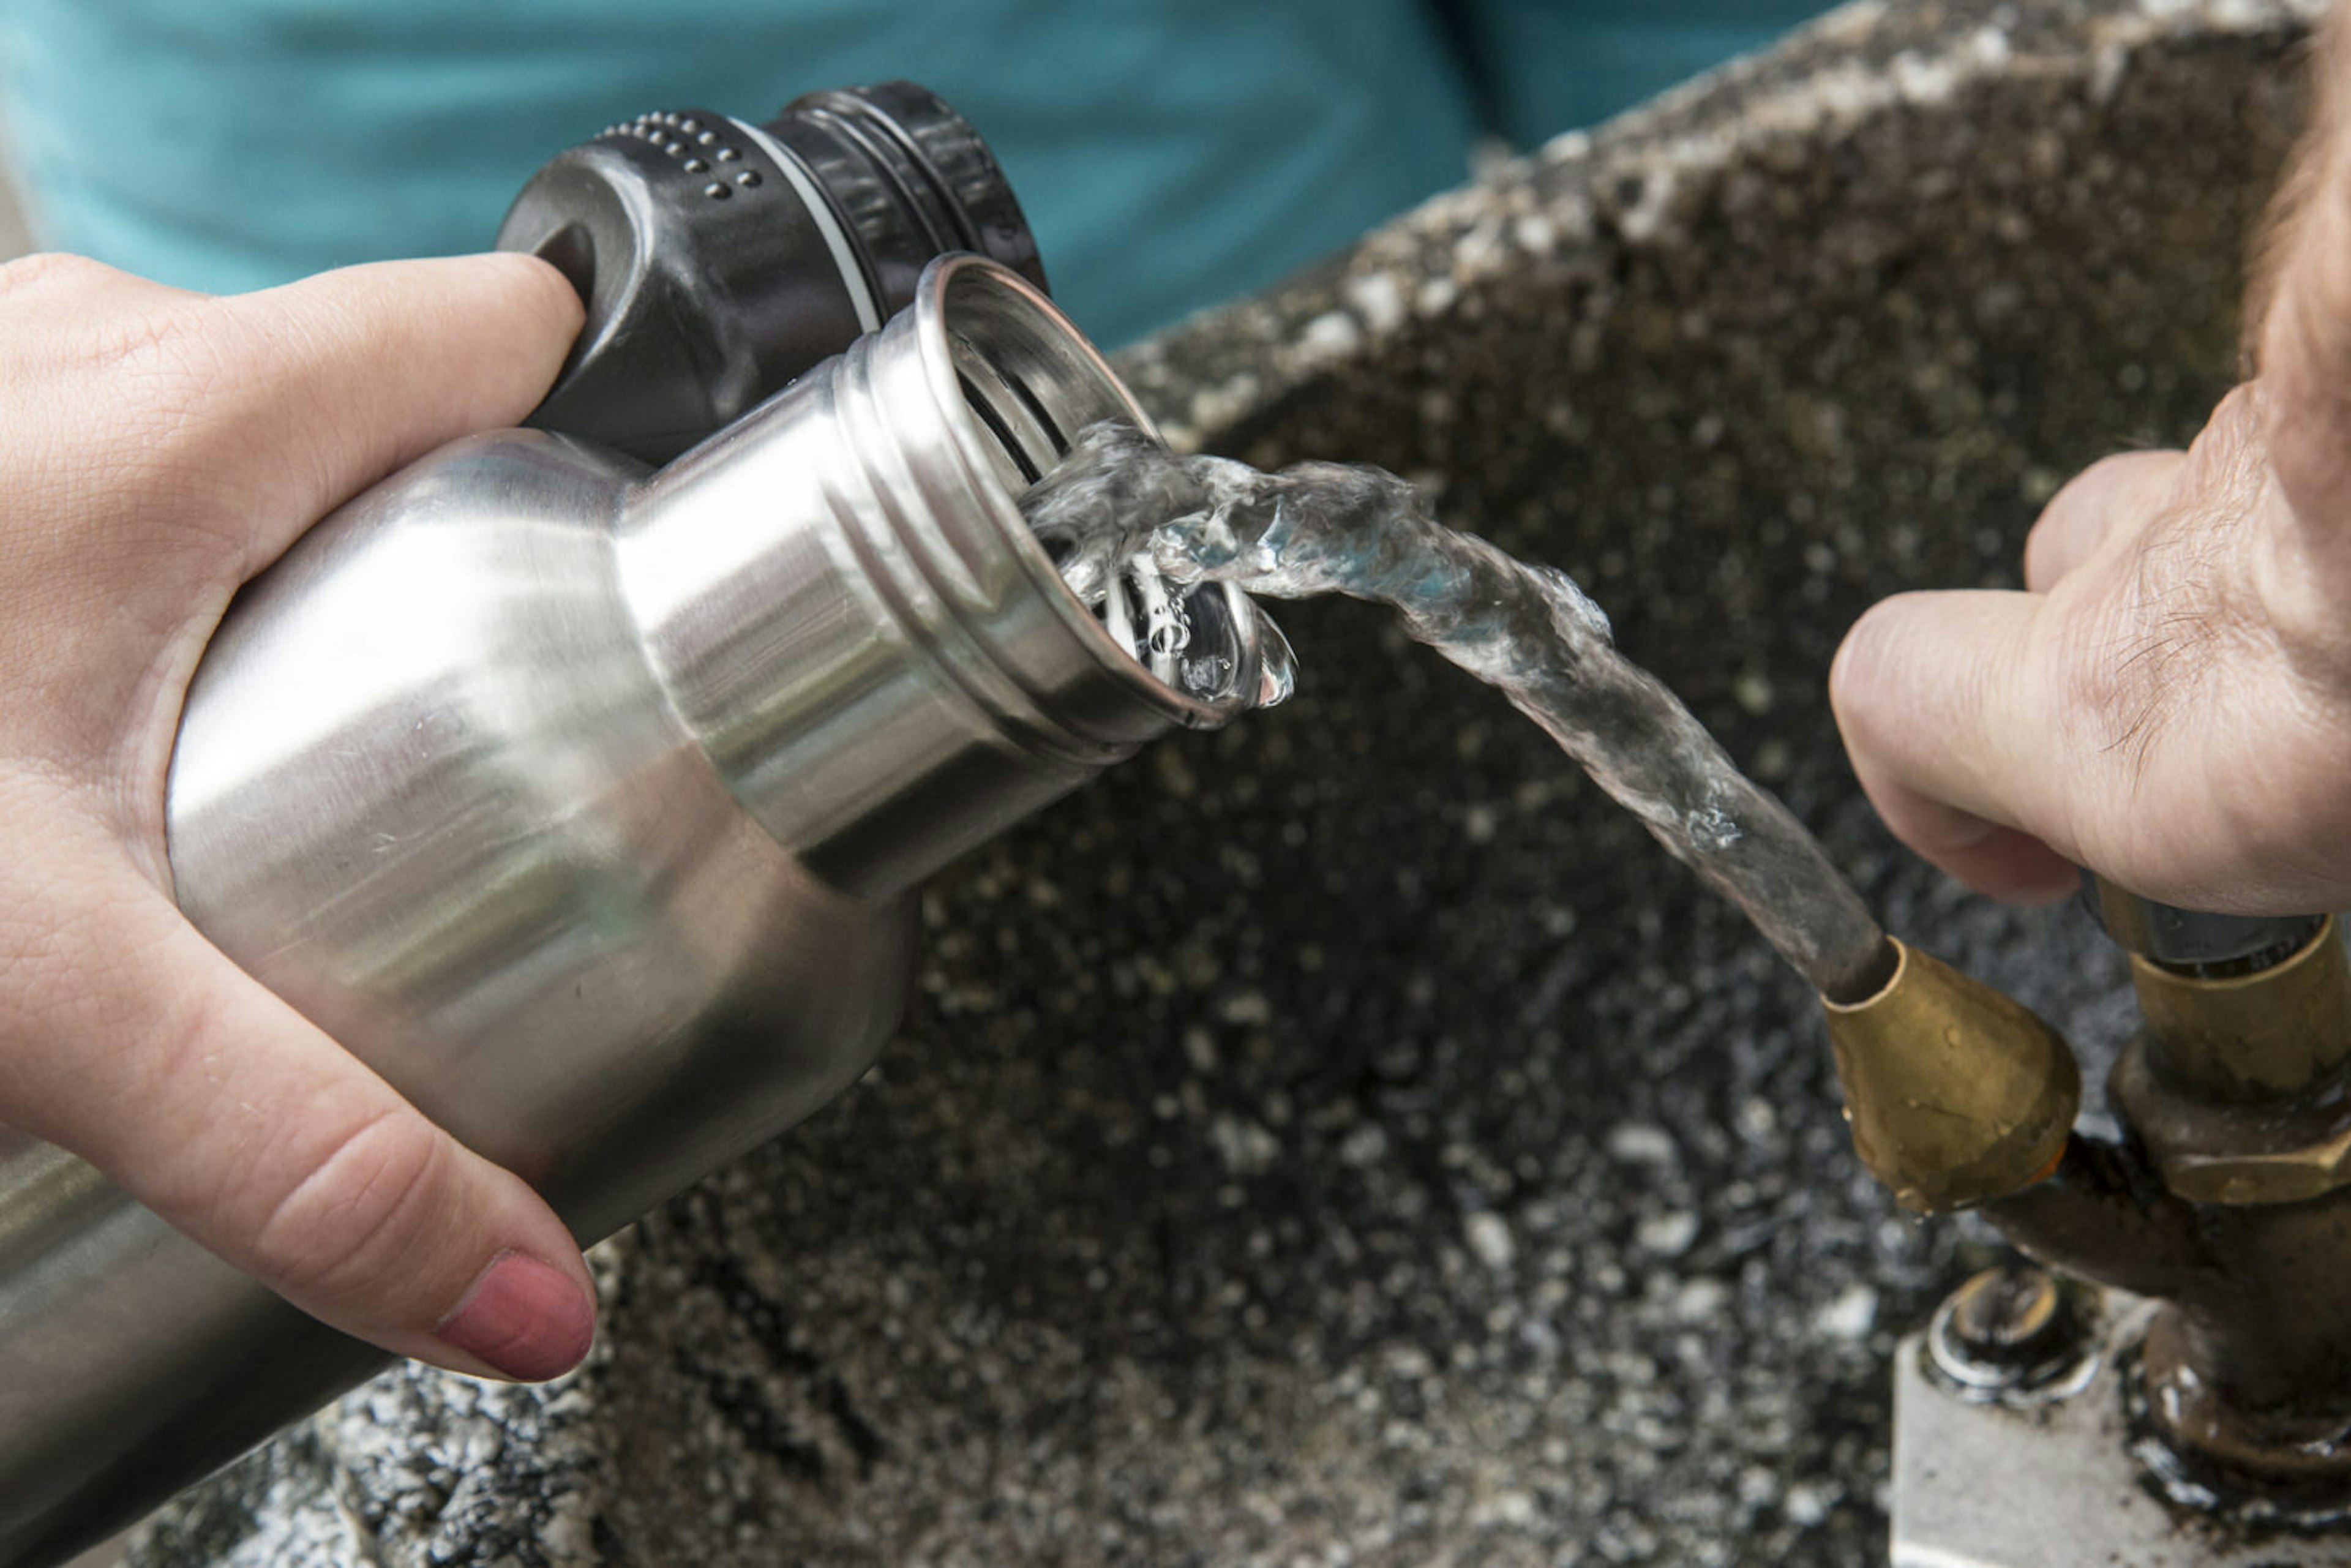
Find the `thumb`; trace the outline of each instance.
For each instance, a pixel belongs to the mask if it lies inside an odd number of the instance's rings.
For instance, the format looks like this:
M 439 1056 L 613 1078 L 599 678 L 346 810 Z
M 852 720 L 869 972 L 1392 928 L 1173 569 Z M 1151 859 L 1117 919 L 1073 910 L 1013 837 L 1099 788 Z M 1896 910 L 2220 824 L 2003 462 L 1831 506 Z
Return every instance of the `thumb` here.
M 243 523 L 246 577 L 274 559 L 313 519 L 390 471 L 462 434 L 519 423 L 550 386 L 582 322 L 582 307 L 572 287 L 552 267 L 528 255 L 495 254 L 365 265 L 321 274 L 277 288 L 209 301 L 238 374 L 233 389 L 215 382 L 204 415 L 212 440 L 231 444 L 239 462 L 208 464 L 208 471 L 238 475 L 243 492 L 231 497 Z
M 2028 739 L 2048 734 L 2030 706 L 2024 677 L 2043 600 L 2033 594 L 1976 591 L 1901 594 L 1872 607 L 1849 632 L 1831 669 L 1832 705 L 1856 775 L 1889 830 L 1924 857 L 1978 891 L 2018 902 L 2050 902 L 2076 886 L 2076 866 L 2024 827 L 2046 833 L 2064 819 L 2056 800 L 2043 800 L 2047 770 L 2064 765 L 2055 747 Z
M 594 1329 L 594 1293 L 578 1248 L 559 1219 L 523 1181 L 455 1142 L 361 1063 L 214 950 L 98 826 L 68 812 L 43 812 L 47 831 L 9 836 L 38 846 L 0 877 L 0 950 L 23 956 L 0 999 L 0 1103 L 11 1123 L 82 1155 L 189 1236 L 328 1323 L 394 1352 L 464 1371 L 535 1381 L 565 1372 L 587 1353 Z

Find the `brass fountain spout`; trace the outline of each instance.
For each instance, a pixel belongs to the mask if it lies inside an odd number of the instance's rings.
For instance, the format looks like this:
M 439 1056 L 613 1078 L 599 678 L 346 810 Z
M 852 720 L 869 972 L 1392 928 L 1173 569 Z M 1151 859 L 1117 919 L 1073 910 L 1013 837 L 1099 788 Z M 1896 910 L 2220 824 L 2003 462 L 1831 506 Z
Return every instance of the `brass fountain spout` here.
M 1854 1142 L 1863 1162 L 1905 1207 L 1929 1213 L 1964 1209 L 2036 1184 L 2054 1172 L 2079 1106 L 2081 1076 L 2064 1038 L 2036 1015 L 1995 989 L 1891 937 L 1896 957 L 1891 975 L 1876 993 L 1852 1003 L 1823 998 Z

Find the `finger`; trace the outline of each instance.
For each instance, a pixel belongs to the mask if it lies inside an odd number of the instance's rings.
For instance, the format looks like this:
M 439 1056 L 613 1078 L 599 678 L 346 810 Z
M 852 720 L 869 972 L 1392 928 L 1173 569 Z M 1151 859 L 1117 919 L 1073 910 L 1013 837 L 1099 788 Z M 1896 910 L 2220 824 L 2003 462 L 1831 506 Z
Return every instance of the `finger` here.
M 0 952 L 12 981 L 0 1001 L 0 1113 L 26 1130 L 81 1154 L 192 1238 L 327 1322 L 392 1351 L 466 1371 L 529 1380 L 552 1376 L 578 1363 L 592 1338 L 595 1302 L 582 1259 L 564 1225 L 521 1180 L 455 1143 L 356 1060 L 218 954 L 127 862 L 105 861 L 106 840 L 50 832 L 28 888 L 19 865 L 0 918 Z
M 2146 521 L 2159 511 L 2176 480 L 2184 455 L 2167 451 L 2122 454 L 2104 459 L 2082 472 L 2057 492 L 2035 523 L 2026 541 L 2023 564 L 2026 586 L 2032 592 L 2044 593 L 2098 551 L 2112 538 L 2135 536 Z
M 2022 688 L 2041 599 L 2031 594 L 1973 591 L 1905 594 L 1875 606 L 1848 634 L 1830 674 L 1833 707 L 1858 778 L 1890 830 L 1928 860 L 1981 892 L 2039 903 L 2064 894 L 2074 877 L 2058 789 L 2043 774 L 2064 756 L 2064 747 L 2037 736 L 2041 717 Z
M 2032 904 L 2053 903 L 2069 895 L 2079 885 L 2079 867 L 2032 835 L 2003 826 L 1910 789 L 1894 778 L 1855 766 L 1875 808 L 1896 836 L 1933 864 L 1977 892 L 2011 903 Z

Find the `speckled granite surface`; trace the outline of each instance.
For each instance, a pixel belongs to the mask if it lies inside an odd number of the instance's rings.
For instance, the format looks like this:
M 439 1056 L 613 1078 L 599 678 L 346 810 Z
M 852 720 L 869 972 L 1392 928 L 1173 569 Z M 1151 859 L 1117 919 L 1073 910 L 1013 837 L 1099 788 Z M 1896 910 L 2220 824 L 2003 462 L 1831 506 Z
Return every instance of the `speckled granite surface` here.
M 1290 611 L 1304 677 L 1295 703 L 1223 734 L 1168 743 L 973 860 L 928 896 L 932 955 L 904 1034 L 869 1081 L 812 1123 L 674 1203 L 602 1254 L 607 1333 L 588 1370 L 544 1391 L 395 1373 L 180 1503 L 136 1550 L 140 1564 L 999 1564 L 1874 1563 L 1884 1559 L 1887 1355 L 1981 1240 L 1896 1217 L 1853 1164 L 1809 998 L 1755 941 L 1498 702 L 1347 603 Z M 2094 1065 L 2128 1025 L 2119 967 L 2073 915 L 2012 915 L 1959 895 L 1892 851 L 1854 798 L 1820 692 L 1834 642 L 1866 601 L 1900 586 L 2010 581 L 2022 528 L 2064 473 L 2117 445 L 2184 437 L 2229 376 L 2238 256 L 2299 110 L 2292 58 L 2314 6 L 2273 0 L 1986 3 L 1854 6 L 1783 47 L 1411 215 L 1328 268 L 1138 350 L 1125 367 L 1182 436 L 1258 459 L 1368 458 L 1441 482 L 1454 518 L 1577 572 L 1614 614 L 1621 635 L 1823 834 L 1896 928 L 2009 986 L 2076 1034 Z

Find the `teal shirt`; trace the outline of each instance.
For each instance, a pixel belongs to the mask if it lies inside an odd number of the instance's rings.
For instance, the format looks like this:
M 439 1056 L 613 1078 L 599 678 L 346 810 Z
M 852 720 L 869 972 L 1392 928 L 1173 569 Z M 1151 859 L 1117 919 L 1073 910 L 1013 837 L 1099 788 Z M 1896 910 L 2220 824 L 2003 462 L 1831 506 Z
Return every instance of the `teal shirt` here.
M 939 91 L 989 139 L 1029 214 L 1059 297 L 1085 330 L 1113 344 L 1224 297 L 1260 287 L 1465 175 L 1467 150 L 1482 126 L 1527 141 L 1607 113 L 1729 52 L 1757 46 L 1814 5 L 1793 0 L 0 0 L 0 46 L 12 139 L 41 240 L 186 287 L 240 291 L 357 260 L 482 249 L 522 183 L 547 156 L 643 109 L 693 106 L 760 119 L 809 89 L 905 76 Z

